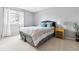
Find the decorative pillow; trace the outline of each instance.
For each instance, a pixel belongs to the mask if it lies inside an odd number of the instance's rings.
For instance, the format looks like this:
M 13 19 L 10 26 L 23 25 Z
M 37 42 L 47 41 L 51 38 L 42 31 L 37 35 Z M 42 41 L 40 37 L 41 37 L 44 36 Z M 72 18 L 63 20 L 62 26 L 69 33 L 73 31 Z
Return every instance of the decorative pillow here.
M 41 27 L 52 27 L 52 22 L 42 22 L 38 25 Z
M 46 27 L 46 23 L 40 23 L 41 28 L 42 27 Z
M 46 23 L 47 25 L 47 27 L 52 27 L 52 23 L 50 22 Z

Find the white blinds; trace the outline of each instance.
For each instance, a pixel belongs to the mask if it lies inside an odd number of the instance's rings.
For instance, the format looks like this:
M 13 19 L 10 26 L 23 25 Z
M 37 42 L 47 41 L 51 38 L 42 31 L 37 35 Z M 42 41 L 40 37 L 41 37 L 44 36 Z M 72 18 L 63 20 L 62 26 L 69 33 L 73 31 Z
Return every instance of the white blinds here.
M 9 9 L 9 14 L 10 24 L 17 24 L 17 22 L 20 26 L 24 26 L 24 12 L 13 10 Z

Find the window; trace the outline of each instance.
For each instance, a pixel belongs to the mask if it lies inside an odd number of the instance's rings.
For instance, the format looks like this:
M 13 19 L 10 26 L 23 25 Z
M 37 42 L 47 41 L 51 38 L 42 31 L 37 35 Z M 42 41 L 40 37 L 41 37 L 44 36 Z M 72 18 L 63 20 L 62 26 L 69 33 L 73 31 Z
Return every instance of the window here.
M 3 36 L 6 36 L 18 34 L 20 27 L 23 27 L 24 25 L 24 12 L 15 10 L 8 8 L 4 8 L 4 23 L 3 32 Z

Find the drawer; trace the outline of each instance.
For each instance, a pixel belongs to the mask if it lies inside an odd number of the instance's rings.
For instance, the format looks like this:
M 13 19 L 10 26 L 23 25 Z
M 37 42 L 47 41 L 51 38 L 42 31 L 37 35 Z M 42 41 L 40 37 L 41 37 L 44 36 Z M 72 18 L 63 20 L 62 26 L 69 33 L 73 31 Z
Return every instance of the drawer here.
M 63 35 L 63 33 L 55 33 L 55 35 Z

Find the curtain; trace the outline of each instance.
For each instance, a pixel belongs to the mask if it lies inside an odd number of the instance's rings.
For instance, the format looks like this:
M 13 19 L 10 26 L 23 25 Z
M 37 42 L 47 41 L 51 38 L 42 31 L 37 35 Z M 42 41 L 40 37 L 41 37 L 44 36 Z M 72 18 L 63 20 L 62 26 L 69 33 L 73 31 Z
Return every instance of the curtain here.
M 13 34 L 14 36 L 14 34 L 19 32 L 20 27 L 23 27 L 24 25 L 24 12 L 20 11 L 18 11 L 8 8 L 4 8 L 4 20 L 3 31 L 3 35 L 1 36 L 9 36 Z M 17 31 L 17 32 L 16 33 L 16 31 Z
M 11 34 L 10 29 L 10 23 L 8 18 L 8 14 L 9 10 L 5 8 L 4 11 L 4 21 L 3 32 L 3 36 L 9 36 Z

